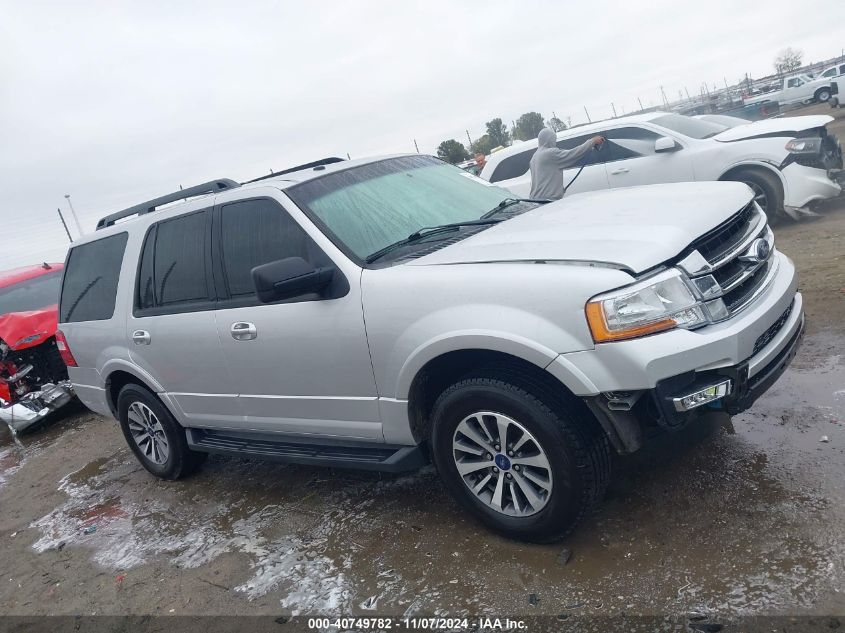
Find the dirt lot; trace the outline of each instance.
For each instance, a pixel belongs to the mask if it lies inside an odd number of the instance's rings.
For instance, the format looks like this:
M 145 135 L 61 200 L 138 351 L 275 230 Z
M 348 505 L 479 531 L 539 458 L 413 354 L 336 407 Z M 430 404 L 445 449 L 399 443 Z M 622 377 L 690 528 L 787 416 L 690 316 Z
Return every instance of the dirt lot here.
M 664 439 L 635 457 L 619 460 L 607 501 L 565 544 L 532 547 L 495 537 L 467 519 L 445 494 L 431 468 L 410 476 L 394 477 L 211 457 L 201 473 L 183 482 L 164 483 L 148 475 L 131 456 L 115 423 L 80 410 L 16 444 L 0 431 L 0 603 L 4 614 L 268 614 L 324 612 L 402 614 L 663 614 L 698 610 L 724 617 L 747 614 L 845 614 L 845 202 L 842 198 L 821 208 L 822 217 L 776 228 L 777 243 L 799 266 L 808 320 L 807 337 L 792 367 L 752 410 L 733 419 L 734 433 L 717 419 Z M 839 134 L 845 139 L 845 111 L 840 111 Z

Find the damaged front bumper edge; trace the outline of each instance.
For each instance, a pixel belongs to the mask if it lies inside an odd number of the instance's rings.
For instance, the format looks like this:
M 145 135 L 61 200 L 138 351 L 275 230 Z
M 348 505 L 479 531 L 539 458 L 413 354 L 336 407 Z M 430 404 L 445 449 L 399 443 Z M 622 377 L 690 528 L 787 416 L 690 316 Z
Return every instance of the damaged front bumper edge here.
M 73 389 L 70 381 L 62 381 L 56 384 L 46 384 L 38 391 L 27 394 L 12 405 L 0 399 L 0 421 L 5 422 L 15 433 L 20 432 L 41 421 L 48 415 L 70 402 L 74 395 Z

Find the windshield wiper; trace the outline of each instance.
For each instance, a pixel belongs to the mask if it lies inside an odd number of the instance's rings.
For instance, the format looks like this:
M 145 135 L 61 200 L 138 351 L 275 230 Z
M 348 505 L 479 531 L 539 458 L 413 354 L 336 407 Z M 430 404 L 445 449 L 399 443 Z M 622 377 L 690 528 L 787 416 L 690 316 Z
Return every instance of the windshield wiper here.
M 411 244 L 423 238 L 443 232 L 453 231 L 465 226 L 486 225 L 495 224 L 503 220 L 482 217 L 481 219 L 458 222 L 421 228 L 411 234 L 406 238 L 389 245 L 369 255 L 365 260 L 366 263 L 372 263 L 389 253 L 408 244 Z
M 487 219 L 497 214 L 506 208 L 515 204 L 525 202 L 543 204 L 550 202 L 549 200 L 530 199 L 522 198 L 507 198 L 503 200 L 495 207 L 481 216 L 481 219 Z

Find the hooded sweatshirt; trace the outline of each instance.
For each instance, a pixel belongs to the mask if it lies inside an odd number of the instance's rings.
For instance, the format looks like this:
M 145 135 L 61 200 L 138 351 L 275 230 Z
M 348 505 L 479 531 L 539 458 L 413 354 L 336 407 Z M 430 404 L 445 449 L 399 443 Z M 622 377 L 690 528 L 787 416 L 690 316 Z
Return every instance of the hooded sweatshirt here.
M 560 199 L 564 196 L 563 169 L 574 166 L 589 152 L 593 145 L 591 139 L 578 147 L 568 150 L 559 149 L 556 145 L 557 135 L 551 128 L 543 128 L 538 135 L 538 148 L 530 161 L 531 183 L 530 198 L 535 199 Z

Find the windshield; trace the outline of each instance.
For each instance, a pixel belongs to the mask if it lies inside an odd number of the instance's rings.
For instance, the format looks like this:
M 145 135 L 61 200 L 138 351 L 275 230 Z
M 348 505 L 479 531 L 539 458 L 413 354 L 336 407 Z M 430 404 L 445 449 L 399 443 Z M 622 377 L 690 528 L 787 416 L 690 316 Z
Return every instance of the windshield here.
M 655 118 L 650 122 L 690 138 L 699 139 L 703 139 L 711 137 L 727 129 L 727 126 L 716 123 L 677 114 L 670 114 Z
M 292 187 L 287 192 L 299 206 L 321 221 L 338 240 L 361 259 L 403 239 L 422 228 L 476 220 L 513 194 L 430 156 L 411 156 L 384 160 L 326 175 Z
M 0 315 L 10 313 L 37 310 L 58 303 L 62 271 L 58 271 L 0 289 Z

